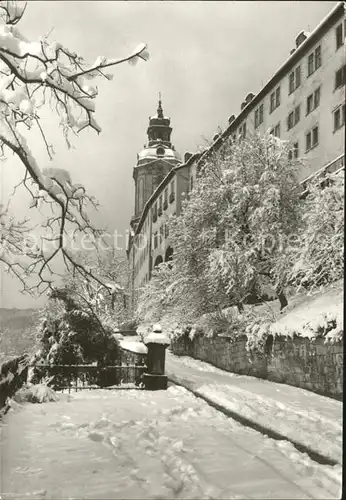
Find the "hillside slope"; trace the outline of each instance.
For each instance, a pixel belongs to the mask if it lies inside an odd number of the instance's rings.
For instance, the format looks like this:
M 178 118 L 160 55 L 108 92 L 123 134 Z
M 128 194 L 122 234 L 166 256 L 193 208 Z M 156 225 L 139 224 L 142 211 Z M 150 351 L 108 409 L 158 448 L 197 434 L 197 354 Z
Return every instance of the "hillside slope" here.
M 38 318 L 38 309 L 8 309 L 0 308 L 0 363 L 11 357 L 20 355 L 32 348 L 34 344 L 36 335 L 36 325 Z
M 309 294 L 298 294 L 290 300 L 289 306 L 280 314 L 277 314 L 276 320 L 271 326 L 271 333 L 289 335 L 295 334 L 312 338 L 320 331 L 324 331 L 328 330 L 328 323 L 332 322 L 336 324 L 331 332 L 326 336 L 330 338 L 334 335 L 336 340 L 342 337 L 343 329 L 343 306 L 344 302 L 343 291 L 343 280 L 340 280 L 326 287 L 322 290 Z

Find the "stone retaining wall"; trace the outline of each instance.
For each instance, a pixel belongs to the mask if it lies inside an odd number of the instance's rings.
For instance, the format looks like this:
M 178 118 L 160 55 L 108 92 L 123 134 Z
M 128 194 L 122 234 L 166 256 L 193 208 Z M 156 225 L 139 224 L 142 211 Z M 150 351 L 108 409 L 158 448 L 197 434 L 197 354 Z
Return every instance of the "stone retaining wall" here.
M 314 340 L 298 337 L 291 338 L 283 337 L 269 337 L 265 353 L 247 351 L 246 346 L 247 338 L 245 336 L 233 341 L 228 337 L 219 336 L 215 338 L 196 337 L 192 340 L 187 337 L 183 337 L 172 341 L 171 348 L 172 352 L 177 355 L 187 355 L 200 360 L 208 362 L 219 368 L 236 373 L 254 376 L 303 388 L 337 399 L 342 399 L 343 385 L 343 343 L 339 342 L 335 344 L 324 343 L 324 338 L 318 338 Z
M 324 344 L 324 338 L 318 338 L 311 341 L 305 338 L 297 337 L 293 339 L 284 337 L 276 337 L 273 342 L 273 346 L 267 356 L 267 361 L 268 379 L 311 390 L 324 395 L 342 399 L 343 387 L 343 342 L 339 342 L 334 344 L 328 343 Z

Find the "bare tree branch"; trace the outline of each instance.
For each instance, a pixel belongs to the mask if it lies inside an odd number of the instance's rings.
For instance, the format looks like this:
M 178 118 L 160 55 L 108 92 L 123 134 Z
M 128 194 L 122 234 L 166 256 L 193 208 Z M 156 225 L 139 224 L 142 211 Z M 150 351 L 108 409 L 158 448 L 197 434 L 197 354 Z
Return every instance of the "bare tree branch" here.
M 12 197 L 23 185 L 31 199 L 31 208 L 43 214 L 44 208 L 50 209 L 51 215 L 45 216 L 45 220 L 40 227 L 41 234 L 37 233 L 38 227 L 30 228 L 28 219 L 19 222 L 9 215 L 9 207 L 0 212 L 1 233 L 0 261 L 7 271 L 20 280 L 24 291 L 34 293 L 51 288 L 57 275 L 53 263 L 59 255 L 69 272 L 79 274 L 88 280 L 95 280 L 99 286 L 108 287 L 93 272 L 87 269 L 68 248 L 69 238 L 72 234 L 73 240 L 86 235 L 95 243 L 102 234 L 101 230 L 94 227 L 89 216 L 90 209 L 97 209 L 97 204 L 93 197 L 89 196 L 83 186 L 73 184 L 67 172 L 61 169 L 51 169 L 41 170 L 22 131 L 37 129 L 49 159 L 53 159 L 54 151 L 47 134 L 47 127 L 37 109 L 49 106 L 60 119 L 60 125 L 68 146 L 70 133 L 77 135 L 86 128 L 94 129 L 99 134 L 101 130 L 95 119 L 95 100 L 98 94 L 97 87 L 91 87 L 90 82 L 100 76 L 109 80 L 110 76 L 104 73 L 105 69 L 127 62 L 134 63 L 139 59 L 147 60 L 149 56 L 145 44 L 141 44 L 132 54 L 116 59 L 99 58 L 92 64 L 88 64 L 77 54 L 58 43 L 48 41 L 47 37 L 35 42 L 28 41 L 20 32 L 17 26 L 25 14 L 26 4 L 23 9 L 15 2 L 0 2 L 0 160 L 6 160 L 6 152 L 11 151 L 23 165 L 23 179 L 14 187 Z M 28 248 L 27 242 L 35 234 L 37 245 Z

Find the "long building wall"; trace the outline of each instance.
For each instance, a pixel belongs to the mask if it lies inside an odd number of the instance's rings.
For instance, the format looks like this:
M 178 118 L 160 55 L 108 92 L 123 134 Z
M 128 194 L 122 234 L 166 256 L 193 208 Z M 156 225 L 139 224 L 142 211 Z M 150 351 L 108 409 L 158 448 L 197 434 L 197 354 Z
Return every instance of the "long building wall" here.
M 296 38 L 296 46 L 288 58 L 263 88 L 255 95 L 249 92 L 241 106 L 241 112 L 236 116 L 232 115 L 227 128 L 220 134 L 215 137 L 212 145 L 202 153 L 185 155 L 184 163 L 173 168 L 147 201 L 129 244 L 128 257 L 133 264 L 132 297 L 132 305 L 134 306 L 141 288 L 150 278 L 154 265 L 165 260 L 167 250 L 172 248 L 166 226 L 168 218 L 174 214 L 179 215 L 186 195 L 195 185 L 200 167 L 211 152 L 217 150 L 226 138 L 239 136 L 248 137 L 255 133 L 264 133 L 268 131 L 292 143 L 292 155 L 303 160 L 303 166 L 298 178 L 303 181 L 326 166 L 332 171 L 344 166 L 345 116 L 345 86 L 346 76 L 345 53 L 345 37 L 346 27 L 344 2 L 338 2 L 329 14 L 311 34 L 303 32 Z M 144 235 L 147 242 L 145 249 L 133 243 Z M 168 202 L 165 209 L 163 203 L 168 189 Z
M 249 94 L 249 101 L 240 114 L 229 127 L 228 135 L 243 134 L 245 124 L 246 136 L 256 132 L 263 133 L 269 130 L 283 139 L 297 145 L 298 158 L 304 158 L 304 166 L 299 173 L 300 180 L 304 180 L 308 176 L 341 155 L 344 151 L 345 91 L 345 45 L 339 45 L 340 26 L 344 41 L 345 31 L 344 8 L 339 3 L 333 16 L 319 28 L 321 34 L 316 30 L 301 43 L 282 67 L 259 93 L 251 99 Z M 338 121 L 335 112 L 341 117 Z

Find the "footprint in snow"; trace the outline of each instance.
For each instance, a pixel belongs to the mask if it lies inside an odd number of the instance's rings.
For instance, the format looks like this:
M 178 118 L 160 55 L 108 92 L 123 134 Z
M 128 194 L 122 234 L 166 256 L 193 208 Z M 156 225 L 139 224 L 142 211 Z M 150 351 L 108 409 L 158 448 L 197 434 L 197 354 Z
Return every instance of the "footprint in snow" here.
M 97 442 L 103 441 L 104 436 L 100 433 L 96 432 L 90 432 L 88 435 L 89 438 L 94 441 Z

